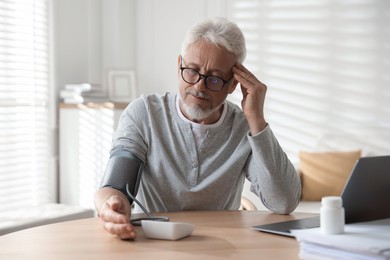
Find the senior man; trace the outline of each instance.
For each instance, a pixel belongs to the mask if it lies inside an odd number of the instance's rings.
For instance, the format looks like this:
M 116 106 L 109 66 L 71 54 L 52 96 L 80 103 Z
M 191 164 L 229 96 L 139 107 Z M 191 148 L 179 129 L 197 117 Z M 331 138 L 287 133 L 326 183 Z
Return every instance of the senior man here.
M 301 189 L 299 176 L 274 136 L 264 116 L 264 103 L 267 87 L 242 65 L 246 54 L 245 39 L 238 26 L 224 18 L 209 18 L 194 24 L 189 30 L 182 45 L 182 49 L 177 61 L 177 72 L 179 84 L 178 94 L 145 95 L 130 103 L 122 115 L 116 132 L 113 139 L 113 145 L 101 187 L 95 194 L 95 203 L 97 211 L 107 231 L 123 239 L 135 239 L 136 233 L 130 221 L 132 198 L 126 191 L 126 184 L 130 193 L 146 208 L 151 212 L 162 212 L 192 210 L 235 210 L 239 208 L 245 178 L 251 182 L 251 191 L 255 193 L 266 207 L 275 213 L 288 214 L 295 209 L 299 201 Z M 239 83 L 243 96 L 241 108 L 225 99 L 236 89 Z M 134 211 L 139 212 L 137 204 Z

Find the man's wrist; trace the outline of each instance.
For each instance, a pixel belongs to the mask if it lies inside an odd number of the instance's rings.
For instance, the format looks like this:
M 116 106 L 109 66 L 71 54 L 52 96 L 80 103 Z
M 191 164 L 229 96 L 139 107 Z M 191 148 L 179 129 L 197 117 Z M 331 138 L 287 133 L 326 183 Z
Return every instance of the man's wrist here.
M 250 122 L 248 119 L 248 122 L 250 130 L 252 136 L 256 135 L 264 130 L 267 126 L 268 125 L 264 118 L 260 119 L 255 121 L 251 120 Z

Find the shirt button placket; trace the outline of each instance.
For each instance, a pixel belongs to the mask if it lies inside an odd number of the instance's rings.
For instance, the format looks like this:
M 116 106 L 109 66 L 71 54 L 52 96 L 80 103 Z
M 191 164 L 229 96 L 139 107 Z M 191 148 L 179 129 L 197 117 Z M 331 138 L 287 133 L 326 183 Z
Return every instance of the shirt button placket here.
M 193 162 L 191 166 L 192 168 L 191 174 L 190 177 L 190 184 L 191 186 L 195 186 L 197 184 L 198 176 L 198 163 L 194 162 Z

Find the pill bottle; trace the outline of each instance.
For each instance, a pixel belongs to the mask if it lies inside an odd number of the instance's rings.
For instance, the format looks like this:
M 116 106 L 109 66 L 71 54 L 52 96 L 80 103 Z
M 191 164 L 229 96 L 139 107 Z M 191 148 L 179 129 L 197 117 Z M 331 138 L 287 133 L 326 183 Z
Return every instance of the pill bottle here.
M 326 234 L 340 234 L 344 232 L 345 220 L 345 216 L 344 209 L 342 205 L 342 198 L 338 196 L 328 196 L 322 198 L 321 202 L 320 217 L 320 223 L 321 233 Z

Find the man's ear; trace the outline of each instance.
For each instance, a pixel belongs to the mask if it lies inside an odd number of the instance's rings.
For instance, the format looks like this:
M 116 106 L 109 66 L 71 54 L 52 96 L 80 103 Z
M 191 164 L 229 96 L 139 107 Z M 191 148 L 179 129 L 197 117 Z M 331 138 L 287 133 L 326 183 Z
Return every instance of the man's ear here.
M 181 59 L 181 55 L 178 55 L 178 66 L 177 64 L 178 75 L 180 78 L 180 69 Z
M 232 94 L 236 88 L 239 82 L 235 79 L 233 79 L 233 81 L 230 85 L 228 91 L 229 94 Z

